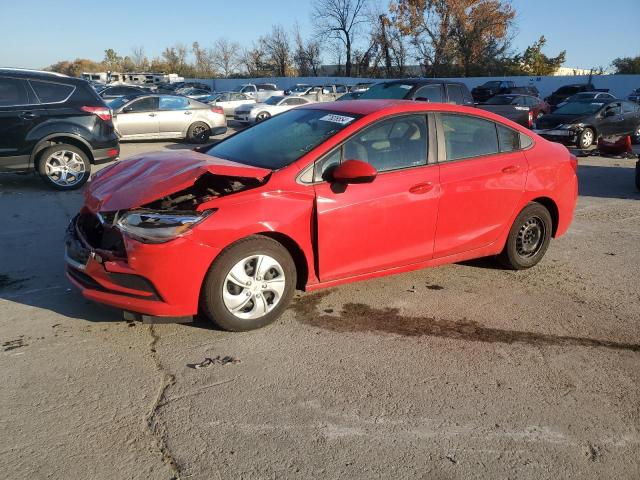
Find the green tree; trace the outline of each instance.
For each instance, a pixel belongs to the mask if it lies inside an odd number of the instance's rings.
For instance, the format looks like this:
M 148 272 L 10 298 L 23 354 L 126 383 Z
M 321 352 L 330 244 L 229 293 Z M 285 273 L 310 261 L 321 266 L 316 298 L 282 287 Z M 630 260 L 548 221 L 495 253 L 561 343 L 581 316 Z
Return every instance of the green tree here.
M 635 57 L 627 57 L 617 58 L 613 60 L 612 65 L 615 69 L 615 74 L 640 74 L 640 55 Z
M 546 43 L 545 37 L 541 36 L 535 43 L 527 48 L 522 55 L 516 55 L 513 60 L 513 64 L 518 73 L 539 76 L 551 75 L 565 62 L 566 54 L 565 50 L 561 51 L 556 57 L 549 57 L 541 52 Z
M 116 71 L 121 69 L 122 65 L 122 57 L 120 57 L 114 49 L 109 48 L 104 51 L 104 57 L 103 64 L 106 70 L 111 71 Z

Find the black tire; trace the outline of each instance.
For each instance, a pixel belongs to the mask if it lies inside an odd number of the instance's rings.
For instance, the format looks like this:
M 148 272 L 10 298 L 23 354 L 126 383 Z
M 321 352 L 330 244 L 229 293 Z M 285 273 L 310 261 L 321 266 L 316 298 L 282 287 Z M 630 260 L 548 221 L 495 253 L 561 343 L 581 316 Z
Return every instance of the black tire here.
M 580 132 L 576 141 L 577 147 L 584 150 L 588 148 L 595 143 L 596 139 L 594 130 L 588 127 Z
M 251 236 L 236 242 L 228 247 L 216 258 L 208 272 L 203 285 L 201 296 L 201 312 L 222 329 L 230 331 L 247 331 L 263 327 L 271 323 L 280 317 L 289 304 L 294 293 L 297 279 L 297 274 L 294 262 L 286 248 L 278 242 L 270 238 L 261 236 Z M 233 314 L 225 305 L 223 297 L 224 290 L 236 286 L 227 281 L 227 276 L 235 265 L 253 255 L 267 255 L 277 261 L 282 268 L 285 279 L 284 291 L 278 302 L 271 311 L 258 318 L 244 319 Z M 244 290 L 234 294 L 240 295 Z M 250 287 L 245 287 L 249 293 Z
M 89 178 L 91 173 L 91 164 L 86 153 L 77 147 L 69 144 L 57 144 L 43 150 L 38 157 L 37 170 L 44 182 L 50 187 L 59 190 L 74 190 L 83 186 Z M 66 171 L 58 170 L 67 167 Z
M 268 112 L 259 112 L 256 117 L 256 123 L 266 120 L 271 117 L 270 113 Z
M 202 122 L 195 122 L 191 124 L 187 132 L 186 139 L 191 143 L 203 144 L 209 141 L 209 137 L 210 137 L 212 133 L 210 127 L 206 123 Z
M 636 163 L 635 172 L 635 183 L 637 190 L 639 190 L 640 192 L 640 161 L 639 159 Z
M 544 206 L 538 203 L 529 203 L 520 213 L 515 220 L 510 230 L 505 247 L 497 258 L 502 265 L 510 269 L 519 270 L 533 267 L 541 260 L 546 252 L 550 242 L 553 225 L 550 213 Z

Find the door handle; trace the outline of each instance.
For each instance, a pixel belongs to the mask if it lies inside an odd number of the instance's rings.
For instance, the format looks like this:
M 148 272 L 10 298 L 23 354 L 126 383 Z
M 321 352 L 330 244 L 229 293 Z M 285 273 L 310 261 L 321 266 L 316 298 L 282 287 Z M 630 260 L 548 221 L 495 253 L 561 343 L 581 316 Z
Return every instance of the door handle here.
M 19 118 L 27 120 L 34 119 L 38 117 L 38 115 L 32 112 L 24 112 L 20 114 L 19 113 Z
M 188 111 L 185 111 L 184 114 L 187 115 L 192 115 L 192 112 Z
M 412 193 L 417 194 L 421 194 L 426 193 L 432 190 L 434 186 L 432 182 L 423 182 L 425 183 L 420 183 L 413 186 L 409 189 L 409 192 Z
M 155 113 L 149 113 L 149 115 L 147 116 L 154 117 L 157 115 Z
M 515 165 L 509 165 L 511 166 L 504 167 L 502 170 L 503 173 L 507 174 L 512 173 L 516 173 L 520 168 L 519 166 Z

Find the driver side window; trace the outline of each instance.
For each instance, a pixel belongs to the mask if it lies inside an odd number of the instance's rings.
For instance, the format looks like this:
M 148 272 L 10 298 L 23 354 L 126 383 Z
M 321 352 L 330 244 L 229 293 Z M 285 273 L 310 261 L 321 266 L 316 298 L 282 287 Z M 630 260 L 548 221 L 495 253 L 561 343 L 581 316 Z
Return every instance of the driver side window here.
M 314 182 L 326 180 L 329 171 L 343 161 L 348 160 L 361 160 L 369 163 L 380 172 L 390 171 L 418 166 L 427 165 L 427 154 L 428 132 L 426 115 L 417 114 L 397 117 L 381 121 L 365 129 L 348 140 L 341 146 L 318 161 L 314 168 Z
M 158 109 L 158 97 L 148 97 L 133 102 L 126 107 L 127 112 L 136 113 L 134 112 L 139 112 L 154 111 Z

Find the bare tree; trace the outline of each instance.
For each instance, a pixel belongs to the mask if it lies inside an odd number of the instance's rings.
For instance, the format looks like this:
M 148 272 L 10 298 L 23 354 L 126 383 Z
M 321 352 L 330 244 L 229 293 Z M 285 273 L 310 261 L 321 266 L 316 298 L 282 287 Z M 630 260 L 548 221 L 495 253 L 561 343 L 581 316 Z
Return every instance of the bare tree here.
M 242 62 L 241 48 L 238 42 L 232 42 L 225 38 L 220 38 L 214 43 L 212 51 L 212 57 L 213 63 L 216 69 L 219 70 L 223 77 L 227 78 L 235 73 L 239 69 Z
M 318 41 L 310 38 L 306 43 L 301 36 L 298 24 L 295 24 L 293 32 L 294 44 L 293 61 L 296 67 L 298 75 L 304 77 L 312 75 L 313 76 L 317 76 L 321 64 L 320 49 L 320 45 Z
M 254 42 L 251 48 L 244 51 L 242 57 L 241 62 L 248 76 L 253 77 L 261 77 L 268 76 L 270 72 L 269 71 L 268 57 L 266 53 L 262 42 Z
M 345 72 L 346 76 L 350 76 L 351 72 L 352 50 L 356 34 L 357 35 L 359 26 L 367 21 L 364 10 L 368 0 L 318 0 L 313 11 L 313 19 L 316 23 L 316 33 L 320 36 L 331 39 L 336 39 L 345 47 Z
M 140 71 L 144 71 L 148 69 L 149 65 L 149 61 L 146 56 L 144 46 L 136 46 L 132 47 L 132 52 L 131 59 L 136 69 Z
M 272 31 L 267 36 L 261 37 L 260 42 L 264 44 L 264 49 L 268 57 L 274 73 L 278 76 L 283 77 L 287 76 L 291 65 L 291 48 L 288 35 L 281 25 L 272 26 Z
M 198 42 L 193 42 L 192 46 L 192 50 L 195 62 L 194 67 L 195 74 L 199 77 L 209 77 L 215 75 L 215 70 L 212 50 L 201 48 Z

